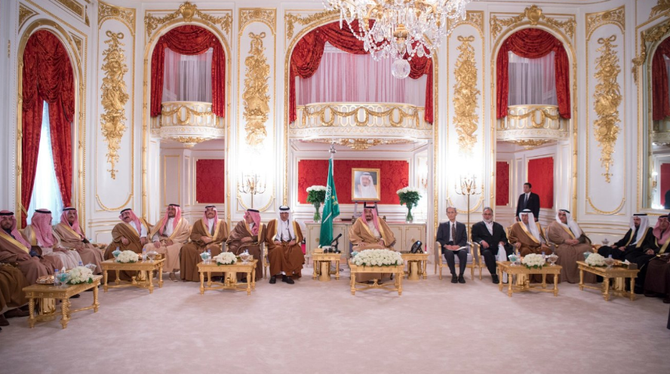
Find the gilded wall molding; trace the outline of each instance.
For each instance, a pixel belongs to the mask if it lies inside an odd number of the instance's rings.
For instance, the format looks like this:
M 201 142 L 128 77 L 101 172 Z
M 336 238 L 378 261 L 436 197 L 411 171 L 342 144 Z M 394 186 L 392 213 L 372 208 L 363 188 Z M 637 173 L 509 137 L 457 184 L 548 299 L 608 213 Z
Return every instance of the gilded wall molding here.
M 661 14 L 664 13 L 668 12 L 670 9 L 670 0 L 658 0 L 656 6 L 652 7 L 651 12 L 649 18 L 651 18 Z
M 257 21 L 265 23 L 270 28 L 273 35 L 277 34 L 275 29 L 276 21 L 276 9 L 260 8 L 244 8 L 240 9 L 239 26 L 239 32 L 241 33 L 247 25 L 253 22 Z
M 454 73 L 456 82 L 454 86 L 454 110 L 455 114 L 453 118 L 454 123 L 458 137 L 459 148 L 467 153 L 471 153 L 473 148 L 477 141 L 475 133 L 478 128 L 479 117 L 476 112 L 478 105 L 478 98 L 480 91 L 477 87 L 477 71 L 474 48 L 471 43 L 475 40 L 475 36 L 458 36 L 456 39 L 462 43 L 456 48 L 460 53 L 455 65 Z
M 289 13 L 285 14 L 286 34 L 287 40 L 291 40 L 294 36 L 295 26 L 296 23 L 304 26 L 319 22 L 324 19 L 331 18 L 340 13 L 336 11 L 323 11 L 321 12 L 312 14 L 304 16 L 302 15 Z
M 596 72 L 594 76 L 597 81 L 594 94 L 594 108 L 598 117 L 594 122 L 594 135 L 601 149 L 601 165 L 606 169 L 603 174 L 607 183 L 611 183 L 611 178 L 610 167 L 614 162 L 613 158 L 614 148 L 620 128 L 619 125 L 620 121 L 618 108 L 622 101 L 622 96 L 620 90 L 620 86 L 617 79 L 621 70 L 619 63 L 619 59 L 614 49 L 618 46 L 613 44 L 616 40 L 616 34 L 606 38 L 598 38 L 598 44 L 602 45 L 595 50 L 601 54 L 596 59 Z
M 191 23 L 196 16 L 202 20 L 218 26 L 227 34 L 230 35 L 232 27 L 232 17 L 229 13 L 223 16 L 213 16 L 205 13 L 199 10 L 196 5 L 186 1 L 185 3 L 181 4 L 177 10 L 162 17 L 154 17 L 151 13 L 147 13 L 144 20 L 148 38 L 150 38 L 155 30 L 160 26 L 181 17 L 185 23 Z
M 452 29 L 465 24 L 471 25 L 479 30 L 480 34 L 482 34 L 484 30 L 484 11 L 466 11 L 466 19 L 456 19 L 458 20 L 447 19 L 448 24 L 448 28 Z
M 37 12 L 27 7 L 22 4 L 19 4 L 19 25 L 18 30 L 20 30 L 23 26 L 27 20 L 38 14 Z
M 270 71 L 270 67 L 264 52 L 263 40 L 266 36 L 265 31 L 257 35 L 250 31 L 249 36 L 251 38 L 249 54 L 245 59 L 244 64 L 246 68 L 244 83 L 244 91 L 242 95 L 244 110 L 243 115 L 245 119 L 246 143 L 251 146 L 259 146 L 265 139 L 267 135 L 265 123 L 268 119 L 270 95 L 268 83 Z
M 647 58 L 647 49 L 653 44 L 661 40 L 670 30 L 670 19 L 639 33 L 641 34 L 640 46 L 640 54 L 635 57 L 632 61 L 633 65 L 633 74 L 635 83 L 638 83 L 639 68 L 643 65 Z
M 603 12 L 591 13 L 586 13 L 586 32 L 587 40 L 589 39 L 593 31 L 606 24 L 613 24 L 619 27 L 623 34 L 625 31 L 625 5 L 617 8 Z
M 497 38 L 505 27 L 510 27 L 512 28 L 524 22 L 529 22 L 531 26 L 536 26 L 540 24 L 550 25 L 561 30 L 570 38 L 574 38 L 576 23 L 575 19 L 568 19 L 564 21 L 560 21 L 554 18 L 544 15 L 541 9 L 535 5 L 525 8 L 524 12 L 514 17 L 501 19 L 494 15 L 491 16 L 490 21 L 490 28 L 493 39 Z
M 125 61 L 125 56 L 121 47 L 124 45 L 121 41 L 124 37 L 123 33 L 115 33 L 107 30 L 106 35 L 109 39 L 103 42 L 108 45 L 107 49 L 103 51 L 103 64 L 101 68 L 105 75 L 102 80 L 101 93 L 101 103 L 105 111 L 101 116 L 101 131 L 108 145 L 107 161 L 112 165 L 109 171 L 112 179 L 116 179 L 116 172 L 115 165 L 119 160 L 119 156 L 118 152 L 123 135 L 126 129 L 125 122 L 125 105 L 129 98 L 124 80 L 124 76 L 128 71 Z
M 100 29 L 105 21 L 112 19 L 118 20 L 127 26 L 133 36 L 135 35 L 136 27 L 136 9 L 113 5 L 100 1 L 98 9 L 98 25 Z
M 87 12 L 87 5 L 83 4 L 76 0 L 53 0 L 57 3 L 73 14 L 88 26 L 90 24 Z
M 76 47 L 76 49 L 80 56 L 83 56 L 85 52 L 84 53 L 83 46 L 83 39 L 73 33 L 70 33 L 70 35 Z

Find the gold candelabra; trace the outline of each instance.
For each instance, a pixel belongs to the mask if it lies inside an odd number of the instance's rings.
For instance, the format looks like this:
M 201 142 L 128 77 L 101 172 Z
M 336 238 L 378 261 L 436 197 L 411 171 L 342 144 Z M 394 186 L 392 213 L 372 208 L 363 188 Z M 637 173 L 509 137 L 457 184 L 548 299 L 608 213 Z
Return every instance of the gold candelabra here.
M 455 187 L 456 194 L 463 196 L 467 196 L 467 230 L 468 242 L 471 242 L 470 215 L 470 197 L 473 195 L 480 194 L 483 189 L 483 184 L 478 190 L 476 183 L 476 176 L 473 174 L 468 174 L 460 176 L 460 185 Z
M 265 193 L 266 187 L 266 183 L 262 181 L 260 175 L 256 174 L 251 174 L 249 175 L 242 175 L 242 183 L 238 182 L 238 192 L 244 194 L 249 194 L 251 197 L 251 204 L 250 208 L 254 209 L 254 195 L 259 195 Z

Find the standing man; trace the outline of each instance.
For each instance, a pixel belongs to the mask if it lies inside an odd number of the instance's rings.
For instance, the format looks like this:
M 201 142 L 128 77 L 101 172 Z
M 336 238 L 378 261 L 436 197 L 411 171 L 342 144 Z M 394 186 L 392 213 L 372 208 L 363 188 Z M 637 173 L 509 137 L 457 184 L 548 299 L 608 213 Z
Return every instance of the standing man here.
M 65 248 L 72 250 L 76 250 L 79 254 L 83 263 L 96 265 L 95 274 L 102 274 L 101 262 L 103 261 L 103 255 L 102 251 L 88 241 L 79 224 L 77 210 L 71 207 L 66 207 L 63 211 L 60 223 L 54 227 L 54 231 L 61 241 L 61 245 Z
M 209 205 L 205 207 L 203 218 L 195 222 L 192 228 L 190 239 L 191 241 L 182 247 L 180 257 L 180 276 L 183 281 L 200 281 L 199 273 L 196 265 L 202 261 L 201 254 L 209 249 L 213 258 L 223 252 L 223 245 L 227 239 L 229 233 L 228 226 L 225 220 L 220 220 L 218 216 L 218 211 L 214 205 Z M 223 273 L 213 273 L 212 276 L 221 276 Z
M 503 261 L 506 260 L 508 255 L 512 253 L 512 247 L 508 242 L 505 230 L 502 225 L 493 221 L 493 210 L 489 207 L 484 207 L 482 215 L 484 220 L 473 225 L 472 230 L 472 241 L 480 245 L 480 250 L 485 262 L 486 266 L 492 277 L 492 282 L 497 284 L 499 281 L 496 270 L 496 259 L 504 257 Z
M 23 273 L 29 284 L 35 284 L 37 279 L 42 276 L 53 274 L 55 269 L 59 269 L 63 266 L 61 261 L 56 257 L 51 256 L 42 258 L 36 251 L 31 250 L 31 246 L 24 238 L 18 230 L 15 216 L 13 212 L 2 210 L 0 214 L 0 263 L 17 263 L 18 268 Z
M 51 211 L 44 209 L 37 209 L 33 215 L 31 220 L 31 224 L 24 228 L 23 234 L 30 244 L 32 249 L 40 252 L 42 256 L 53 256 L 59 258 L 63 266 L 67 269 L 71 269 L 77 266 L 82 261 L 80 256 L 76 251 L 63 248 L 51 225 L 52 219 Z
M 147 237 L 149 229 L 147 222 L 137 217 L 134 213 L 131 208 L 121 210 L 119 218 L 123 221 L 115 225 L 112 231 L 112 241 L 108 246 L 103 256 L 105 260 L 114 258 L 113 253 L 117 248 L 121 251 L 130 250 L 139 254 L 142 252 L 142 248 L 148 243 Z M 134 271 L 120 271 L 120 278 L 124 280 L 130 281 L 136 272 Z M 115 272 L 108 272 L 108 281 L 114 281 L 116 278 Z
M 449 206 L 447 210 L 448 221 L 440 224 L 438 230 L 435 241 L 439 242 L 452 275 L 451 283 L 466 283 L 463 275 L 466 267 L 468 249 L 466 248 L 467 242 L 467 229 L 464 224 L 456 221 L 457 212 L 456 208 Z M 455 264 L 455 256 L 459 257 L 459 273 L 456 277 Z
M 294 284 L 292 277 L 301 278 L 301 272 L 305 259 L 300 244 L 303 240 L 303 236 L 299 225 L 296 221 L 292 220 L 290 214 L 290 208 L 287 206 L 279 206 L 279 220 L 275 219 L 268 223 L 267 238 L 266 242 L 268 246 L 268 258 L 270 265 L 270 283 L 275 285 L 277 276 L 281 275 L 282 281 L 290 284 Z
M 540 201 L 539 196 L 531 191 L 532 186 L 531 183 L 526 182 L 523 186 L 524 193 L 520 195 L 518 201 L 517 205 L 516 216 L 519 217 L 519 215 L 524 209 L 528 209 L 532 212 L 535 221 L 539 221 Z
M 255 280 L 258 281 L 263 277 L 263 267 L 261 263 L 262 258 L 262 254 L 260 246 L 265 239 L 265 227 L 261 222 L 260 211 L 253 209 L 247 209 L 243 219 L 236 224 L 235 228 L 231 231 L 227 241 L 228 251 L 238 255 L 246 250 L 253 256 L 253 258 L 259 261 L 256 265 L 256 273 Z M 244 281 L 245 279 L 242 273 L 238 273 L 238 280 Z
M 144 246 L 148 251 L 154 250 L 164 255 L 166 259 L 163 271 L 168 272 L 171 280 L 178 281 L 176 273 L 180 269 L 179 260 L 180 251 L 183 245 L 188 241 L 190 233 L 190 226 L 186 219 L 181 217 L 181 210 L 179 204 L 170 204 L 167 208 L 166 215 L 154 226 L 152 231 L 149 236 L 153 242 Z

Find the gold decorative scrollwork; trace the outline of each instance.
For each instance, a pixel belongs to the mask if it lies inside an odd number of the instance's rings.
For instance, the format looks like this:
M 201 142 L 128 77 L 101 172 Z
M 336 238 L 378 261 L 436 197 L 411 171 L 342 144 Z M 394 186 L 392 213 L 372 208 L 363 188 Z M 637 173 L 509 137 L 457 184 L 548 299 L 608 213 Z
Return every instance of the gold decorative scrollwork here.
M 554 140 L 540 139 L 535 139 L 533 140 L 518 140 L 512 141 L 510 142 L 523 147 L 526 149 L 531 149 L 551 142 Z
M 670 8 L 670 0 L 658 0 L 657 4 L 653 8 L 652 6 L 651 12 L 649 18 L 651 18 L 663 13 L 667 12 Z
M 276 15 L 276 9 L 270 9 L 254 8 L 252 9 L 240 9 L 240 13 L 239 28 L 240 32 L 250 23 L 254 21 L 259 20 L 267 24 L 270 28 L 274 36 L 275 33 Z
M 618 26 L 623 33 L 625 30 L 625 6 L 622 6 L 611 10 L 595 13 L 586 13 L 586 30 L 587 40 L 590 39 L 591 34 L 594 30 L 603 25 L 608 24 L 614 24 Z
M 102 80 L 101 92 L 102 104 L 104 112 L 101 116 L 101 132 L 108 144 L 107 160 L 111 165 L 111 169 L 107 170 L 111 173 L 112 180 L 116 178 L 116 174 L 115 165 L 119 159 L 118 151 L 120 147 L 120 143 L 126 128 L 124 121 L 126 120 L 125 113 L 125 105 L 129 98 L 124 80 L 124 76 L 128 69 L 125 63 L 125 56 L 121 47 L 124 45 L 121 41 L 124 37 L 123 33 L 114 33 L 108 30 L 105 35 L 110 38 L 104 42 L 108 47 L 103 53 L 103 64 L 101 68 L 105 74 Z
M 670 20 L 667 20 L 645 31 L 641 31 L 641 43 L 640 54 L 636 57 L 632 59 L 633 66 L 632 69 L 635 83 L 638 83 L 638 68 L 642 66 L 646 60 L 647 56 L 647 48 L 652 44 L 661 40 L 670 30 Z
M 330 17 L 338 14 L 338 11 L 325 11 L 316 13 L 306 16 L 302 16 L 290 13 L 285 15 L 286 31 L 287 39 L 292 39 L 294 34 L 295 25 L 293 24 L 297 23 L 301 25 L 308 25 L 316 22 L 322 19 Z
M 211 111 L 211 104 L 206 111 L 199 111 L 198 108 L 194 109 L 191 107 L 193 102 L 182 102 L 184 105 L 171 105 L 168 109 L 164 103 L 161 110 L 161 117 L 165 119 L 170 117 L 171 121 L 161 121 L 160 126 L 197 126 L 204 126 L 200 125 L 209 123 L 214 114 Z M 175 114 L 184 112 L 187 116 L 183 118 L 179 115 L 175 116 Z
M 616 35 L 613 35 L 608 38 L 598 38 L 598 44 L 602 45 L 596 51 L 601 53 L 596 60 L 596 70 L 595 77 L 597 81 L 594 94 L 594 109 L 599 118 L 594 121 L 594 135 L 601 148 L 601 164 L 605 169 L 604 175 L 607 182 L 611 183 L 611 177 L 610 168 L 613 163 L 613 158 L 614 148 L 620 129 L 618 125 L 620 121 L 618 108 L 622 101 L 619 83 L 617 79 L 621 70 L 619 64 L 619 60 L 614 49 L 618 47 L 612 43 L 616 40 Z
M 152 37 L 151 36 L 158 26 L 174 20 L 181 16 L 185 22 L 192 22 L 195 15 L 196 16 L 203 20 L 219 26 L 228 34 L 230 34 L 232 26 L 232 18 L 230 14 L 226 14 L 225 16 L 214 16 L 204 13 L 196 8 L 198 6 L 187 1 L 185 3 L 181 4 L 178 10 L 162 17 L 155 17 L 150 14 L 145 15 L 145 25 L 148 37 Z
M 538 25 L 541 21 L 547 24 L 562 30 L 567 35 L 572 39 L 574 35 L 576 25 L 576 21 L 573 19 L 569 19 L 564 21 L 560 21 L 550 17 L 545 16 L 540 8 L 535 5 L 525 8 L 524 13 L 518 15 L 514 17 L 504 19 L 500 19 L 493 15 L 490 20 L 491 33 L 494 39 L 498 36 L 504 27 L 510 27 L 522 22 L 526 19 L 529 21 L 532 26 Z
M 312 139 L 306 140 L 310 142 L 332 144 L 330 143 L 334 143 L 339 145 L 346 146 L 354 150 L 365 150 L 373 146 L 393 144 L 401 144 L 410 143 L 413 141 L 406 139 L 389 139 L 367 138 L 355 138 L 337 139 L 325 138 L 323 139 Z
M 37 14 L 38 13 L 29 8 L 24 6 L 23 4 L 19 4 L 19 25 L 18 29 L 20 30 L 27 20 L 33 16 Z
M 467 11 L 465 19 L 458 18 L 454 20 L 455 19 L 447 19 L 448 24 L 448 28 L 454 28 L 462 24 L 469 24 L 477 28 L 482 33 L 484 29 L 484 11 Z
M 519 115 L 510 113 L 507 114 L 510 119 L 524 120 L 531 116 L 532 126 L 536 128 L 541 128 L 545 127 L 545 122 L 547 118 L 554 121 L 559 119 L 559 115 L 550 113 L 547 108 L 541 107 L 537 107 L 539 108 L 534 108 L 530 111 L 524 114 Z M 539 112 L 539 122 L 536 118 Z
M 246 121 L 245 129 L 247 134 L 246 139 L 247 144 L 251 146 L 259 146 L 265 139 L 267 135 L 265 123 L 268 119 L 270 97 L 268 83 L 270 68 L 264 53 L 263 39 L 266 35 L 264 31 L 259 34 L 249 33 L 251 39 L 249 56 L 245 58 L 245 64 L 246 68 L 244 84 L 245 86 L 242 96 L 244 105 L 244 110 L 243 115 Z
M 86 13 L 86 6 L 81 4 L 75 0 L 55 0 L 59 3 L 74 14 L 88 25 L 88 17 Z
M 326 105 L 317 110 L 308 111 L 306 117 L 313 117 L 318 116 L 321 123 L 325 126 L 333 126 L 335 121 L 339 117 L 352 117 L 356 126 L 363 127 L 369 125 L 369 116 L 380 118 L 388 117 L 389 124 L 394 127 L 401 127 L 407 118 L 415 123 L 419 123 L 419 112 L 415 110 L 408 112 L 397 106 L 393 106 L 386 110 L 373 110 L 367 107 L 361 106 L 349 111 L 343 111 L 336 109 L 336 105 Z M 325 117 L 328 111 L 331 114 L 329 119 Z M 394 120 L 394 114 L 397 114 L 399 120 Z M 361 121 L 360 114 L 365 115 Z
M 209 139 L 201 137 L 185 136 L 178 136 L 176 137 L 172 137 L 171 139 L 185 144 L 188 148 L 192 147 L 197 144 L 205 141 Z
M 100 1 L 98 8 L 98 24 L 100 28 L 104 22 L 109 19 L 117 19 L 126 24 L 126 25 L 130 30 L 132 35 L 135 35 L 136 23 L 135 21 L 136 17 L 136 10 L 131 8 L 127 8 L 110 4 Z
M 478 98 L 480 91 L 477 87 L 477 71 L 474 48 L 470 43 L 475 40 L 474 36 L 458 36 L 458 39 L 461 43 L 457 48 L 460 52 L 454 72 L 456 83 L 454 86 L 454 105 L 455 115 L 453 120 L 458 134 L 458 143 L 461 150 L 470 154 L 477 140 L 475 133 L 477 131 L 479 118 L 476 112 L 478 105 Z

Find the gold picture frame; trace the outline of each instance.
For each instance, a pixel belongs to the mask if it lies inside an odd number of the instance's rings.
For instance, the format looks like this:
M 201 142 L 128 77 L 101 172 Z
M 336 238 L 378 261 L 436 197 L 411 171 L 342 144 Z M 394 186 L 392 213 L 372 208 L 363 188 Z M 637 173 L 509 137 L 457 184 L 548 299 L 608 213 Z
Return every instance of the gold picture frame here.
M 352 187 L 351 200 L 355 202 L 360 202 L 364 201 L 377 202 L 381 200 L 380 189 L 380 169 L 366 168 L 352 168 L 352 178 L 351 183 Z M 364 181 L 360 181 L 362 177 Z

